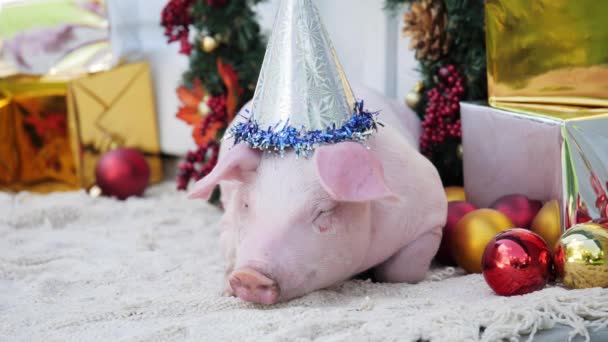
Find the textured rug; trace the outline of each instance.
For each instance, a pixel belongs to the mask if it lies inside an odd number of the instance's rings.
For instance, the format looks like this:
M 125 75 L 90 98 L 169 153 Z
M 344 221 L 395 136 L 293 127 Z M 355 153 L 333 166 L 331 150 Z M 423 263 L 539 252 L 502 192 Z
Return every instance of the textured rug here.
M 23 193 L 15 195 L 0 193 L 0 341 L 183 341 L 263 340 L 282 341 L 375 341 L 396 340 L 467 341 L 532 338 L 541 330 L 564 325 L 570 327 L 565 334 L 586 340 L 608 325 L 608 289 L 571 290 L 553 287 L 526 296 L 507 298 L 495 296 L 478 274 L 465 276 L 453 269 L 436 269 L 430 272 L 426 281 L 417 285 L 397 284 L 379 284 L 356 280 L 272 307 L 257 306 L 221 296 L 222 261 L 219 256 L 217 222 L 221 212 L 201 201 L 188 201 L 182 193 L 174 192 L 172 183 L 150 188 L 145 197 L 121 202 L 106 198 L 90 198 L 83 192 L 53 194 L 46 196 Z

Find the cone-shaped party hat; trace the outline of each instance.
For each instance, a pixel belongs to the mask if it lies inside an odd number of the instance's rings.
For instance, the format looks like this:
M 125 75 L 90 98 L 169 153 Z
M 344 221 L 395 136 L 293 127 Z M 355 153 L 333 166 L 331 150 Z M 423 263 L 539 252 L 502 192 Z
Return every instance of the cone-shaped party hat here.
M 317 10 L 311 0 L 282 0 L 276 16 L 273 31 L 270 38 L 254 96 L 250 116 L 247 122 L 236 125 L 231 131 L 236 143 L 247 142 L 253 148 L 282 152 L 290 148 L 295 149 L 297 154 L 309 155 L 317 145 L 349 141 L 363 141 L 375 130 L 376 124 L 374 119 L 375 113 L 364 112 L 362 102 L 356 102 L 348 81 Z

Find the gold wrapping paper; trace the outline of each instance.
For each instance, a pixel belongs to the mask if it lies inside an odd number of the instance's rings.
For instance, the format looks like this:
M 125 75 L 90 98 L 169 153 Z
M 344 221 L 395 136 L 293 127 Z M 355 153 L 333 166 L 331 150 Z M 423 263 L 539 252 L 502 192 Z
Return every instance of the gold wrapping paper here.
M 0 129 L 2 144 L 0 148 L 0 189 L 47 192 L 91 187 L 95 182 L 94 169 L 99 157 L 112 148 L 121 147 L 133 147 L 143 152 L 151 168 L 151 182 L 158 182 L 163 178 L 158 134 L 149 66 L 143 63 L 136 63 L 69 81 L 52 81 L 42 78 L 16 78 L 0 81 L 0 88 L 5 95 L 0 105 Z
M 7 184 L 15 181 L 17 170 L 17 155 L 14 143 L 14 117 L 12 113 L 12 108 L 9 95 L 6 93 L 0 92 L 0 184 L 4 183 Z
M 86 186 L 94 184 L 94 168 L 100 153 L 118 147 L 133 147 L 144 153 L 151 169 L 151 182 L 159 182 L 162 178 L 162 168 L 160 155 L 160 147 L 150 69 L 146 63 L 127 64 L 108 72 L 100 73 L 71 82 L 68 87 L 69 126 L 71 135 L 77 139 L 72 140 L 72 150 L 81 156 L 77 160 L 77 168 L 81 183 Z
M 114 58 L 110 38 L 110 30 L 106 0 L 2 0 L 0 6 L 0 78 L 18 74 L 39 75 L 80 75 L 110 69 Z
M 566 119 L 578 116 L 603 114 L 608 113 L 608 26 L 605 19 L 608 14 L 608 1 L 586 0 L 486 0 L 486 26 L 489 97 L 490 104 L 495 107 Z

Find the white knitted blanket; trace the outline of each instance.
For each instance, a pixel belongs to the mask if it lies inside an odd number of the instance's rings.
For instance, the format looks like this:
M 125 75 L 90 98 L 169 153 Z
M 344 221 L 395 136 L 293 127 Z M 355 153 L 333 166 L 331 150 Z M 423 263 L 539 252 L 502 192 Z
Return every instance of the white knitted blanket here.
M 438 269 L 429 273 L 428 280 L 418 285 L 396 284 L 376 284 L 366 281 L 351 281 L 335 288 L 319 291 L 297 300 L 271 307 L 256 306 L 221 296 L 222 263 L 218 251 L 218 232 L 215 223 L 220 215 L 218 210 L 200 201 L 188 201 L 182 193 L 174 192 L 172 183 L 150 188 L 145 197 L 121 202 L 106 198 L 90 198 L 83 192 L 56 194 L 44 196 L 25 193 L 14 195 L 0 193 L 0 341 L 85 341 L 94 340 L 117 341 L 256 341 L 261 339 L 279 341 L 374 341 L 378 340 L 491 341 L 501 338 L 513 339 L 561 324 L 572 326 L 571 332 L 585 338 L 596 329 L 608 326 L 608 289 L 571 290 L 554 287 L 522 297 L 504 298 L 494 295 L 479 275 L 462 276 L 453 269 Z

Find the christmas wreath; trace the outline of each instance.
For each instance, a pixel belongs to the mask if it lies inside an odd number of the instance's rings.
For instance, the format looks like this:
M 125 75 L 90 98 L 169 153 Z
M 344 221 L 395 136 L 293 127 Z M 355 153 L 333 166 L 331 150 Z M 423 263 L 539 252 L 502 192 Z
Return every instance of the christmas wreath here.
M 407 3 L 409 7 L 404 16 L 404 35 L 410 38 L 410 48 L 415 51 L 422 80 L 418 84 L 407 96 L 407 102 L 418 114 L 423 121 L 423 132 L 420 142 L 421 151 L 431 159 L 438 169 L 445 185 L 463 185 L 460 113 L 459 101 L 487 99 L 486 62 L 484 20 L 484 0 L 386 0 L 386 6 L 390 11 L 395 11 Z
M 177 117 L 191 126 L 197 149 L 187 153 L 185 160 L 179 165 L 177 187 L 181 190 L 186 190 L 191 180 L 199 180 L 210 172 L 217 162 L 219 151 L 219 142 L 239 107 L 253 96 L 266 45 L 252 7 L 264 0 L 170 0 L 162 11 L 161 23 L 164 27 L 169 43 L 176 42 L 180 43 L 180 52 L 189 56 L 190 66 L 183 76 L 183 83 L 177 90 L 177 94 L 182 104 L 177 113 Z

